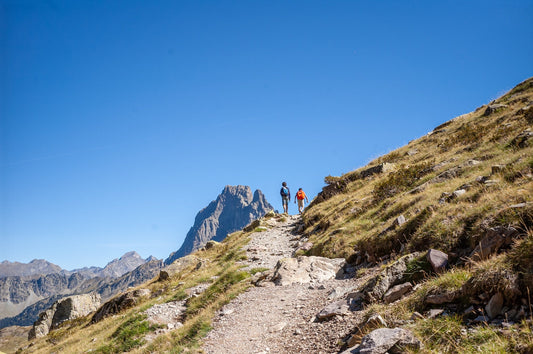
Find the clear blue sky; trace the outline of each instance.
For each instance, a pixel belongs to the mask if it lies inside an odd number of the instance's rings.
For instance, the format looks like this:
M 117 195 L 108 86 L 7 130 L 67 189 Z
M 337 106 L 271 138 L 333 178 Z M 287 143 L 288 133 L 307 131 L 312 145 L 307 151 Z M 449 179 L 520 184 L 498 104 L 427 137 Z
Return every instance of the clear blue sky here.
M 41 257 L 68 269 L 93 265 L 101 266 L 128 251 L 164 258 L 179 248 L 198 211 L 216 198 L 226 184 L 242 184 L 261 189 L 276 208 L 280 209 L 279 184 L 285 180 L 293 190 L 303 187 L 312 198 L 322 189 L 324 176 L 345 173 L 430 131 L 439 124 L 486 103 L 533 74 L 533 1 L 470 1 L 150 1 L 56 1 L 0 0 L 0 260 L 27 262 Z

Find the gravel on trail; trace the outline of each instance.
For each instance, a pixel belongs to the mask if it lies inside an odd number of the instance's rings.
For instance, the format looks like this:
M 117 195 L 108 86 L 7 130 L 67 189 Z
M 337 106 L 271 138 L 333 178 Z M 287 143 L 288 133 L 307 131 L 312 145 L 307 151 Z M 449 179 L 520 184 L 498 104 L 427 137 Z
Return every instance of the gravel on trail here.
M 354 288 L 362 284 L 364 279 L 352 278 L 346 279 L 335 279 L 316 284 L 294 284 L 286 286 L 276 286 L 270 282 L 259 287 L 252 287 L 223 307 L 217 314 L 213 322 L 213 328 L 203 340 L 203 352 L 210 353 L 295 353 L 301 352 L 314 353 L 337 353 L 340 349 L 339 342 L 355 328 L 362 320 L 360 312 L 350 312 L 343 316 L 335 316 L 328 320 L 318 321 L 315 316 L 328 304 L 335 301 L 327 298 L 335 289 Z M 284 220 L 269 219 L 270 227 L 267 231 L 253 233 L 251 241 L 245 248 L 248 259 L 243 262 L 248 268 L 262 267 L 272 269 L 280 258 L 290 257 L 299 244 L 304 241 L 296 232 L 301 222 L 300 216 L 286 216 Z

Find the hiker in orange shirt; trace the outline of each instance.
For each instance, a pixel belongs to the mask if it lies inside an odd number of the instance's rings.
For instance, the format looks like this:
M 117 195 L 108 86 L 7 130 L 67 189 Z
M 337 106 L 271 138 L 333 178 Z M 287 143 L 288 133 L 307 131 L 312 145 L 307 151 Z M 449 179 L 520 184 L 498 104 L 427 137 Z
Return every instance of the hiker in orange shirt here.
M 298 200 L 298 208 L 300 215 L 303 211 L 304 207 L 304 198 L 306 203 L 309 203 L 306 195 L 302 188 L 299 188 L 298 192 L 296 193 L 295 200 L 295 204 Z

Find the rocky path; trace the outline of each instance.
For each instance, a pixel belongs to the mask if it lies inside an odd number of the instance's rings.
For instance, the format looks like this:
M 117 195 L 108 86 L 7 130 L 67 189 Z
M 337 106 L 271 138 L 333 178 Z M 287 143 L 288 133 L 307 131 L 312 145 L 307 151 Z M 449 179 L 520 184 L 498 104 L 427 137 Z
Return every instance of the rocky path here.
M 334 293 L 341 293 L 347 289 L 352 289 L 363 281 L 350 277 L 342 280 L 329 280 L 318 283 L 296 284 L 277 286 L 270 282 L 262 283 L 262 286 L 253 287 L 222 308 L 213 322 L 213 329 L 204 340 L 203 349 L 206 353 L 294 353 L 301 352 L 324 353 L 335 353 L 339 350 L 338 341 L 346 336 L 360 320 L 359 313 L 349 311 L 343 316 L 333 316 L 330 320 L 318 321 L 315 316 L 328 304 L 334 301 Z M 262 267 L 272 269 L 279 259 L 291 256 L 297 246 L 303 241 L 293 232 L 300 222 L 299 216 L 290 216 L 284 221 L 270 220 L 272 228 L 266 231 L 254 233 L 251 241 L 246 247 L 248 259 L 246 263 L 249 268 Z

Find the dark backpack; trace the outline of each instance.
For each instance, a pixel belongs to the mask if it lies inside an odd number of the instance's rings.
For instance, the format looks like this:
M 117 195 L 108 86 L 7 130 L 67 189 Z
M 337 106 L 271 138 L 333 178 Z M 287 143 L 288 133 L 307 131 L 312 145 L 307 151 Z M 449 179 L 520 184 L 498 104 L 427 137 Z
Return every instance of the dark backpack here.
M 283 196 L 288 196 L 289 194 L 289 189 L 286 187 L 282 187 L 280 193 Z

